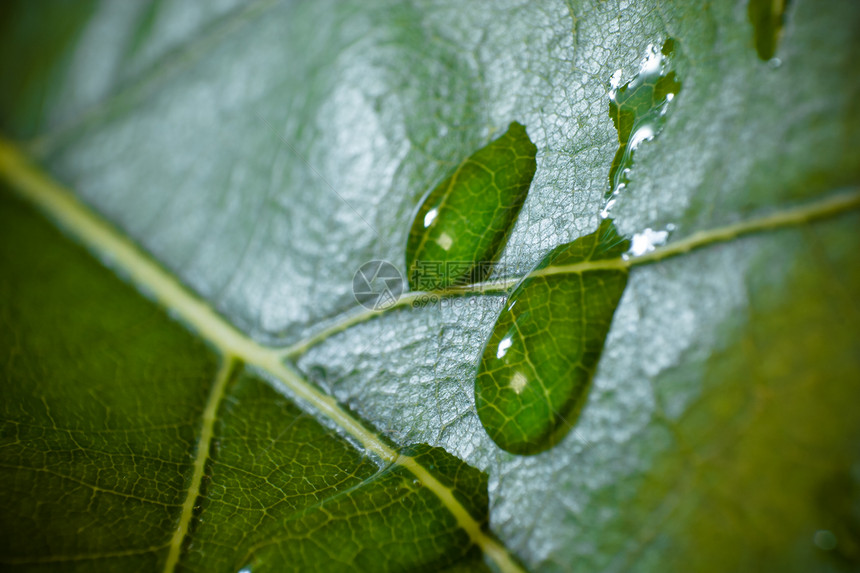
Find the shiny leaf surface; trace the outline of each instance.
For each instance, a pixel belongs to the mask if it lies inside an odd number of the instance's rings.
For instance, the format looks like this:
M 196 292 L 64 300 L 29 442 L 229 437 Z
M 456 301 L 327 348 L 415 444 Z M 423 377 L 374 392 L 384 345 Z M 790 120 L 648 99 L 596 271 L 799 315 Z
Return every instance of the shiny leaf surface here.
M 533 571 L 854 571 L 858 569 L 858 364 L 856 295 L 860 290 L 856 207 L 738 237 L 735 226 L 807 209 L 860 185 L 860 42 L 860 6 L 853 0 L 786 2 L 773 60 L 761 61 L 747 3 L 667 1 L 473 2 L 394 3 L 386 1 L 51 2 L 4 2 L 0 55 L 0 125 L 39 165 L 38 171 L 59 182 L 204 302 L 221 330 L 200 326 L 194 305 L 171 303 L 98 241 L 85 241 L 93 254 L 156 303 L 114 294 L 125 285 L 76 289 L 53 273 L 25 288 L 26 268 L 54 252 L 94 274 L 96 270 L 58 246 L 81 238 L 71 225 L 52 243 L 28 243 L 17 223 L 0 227 L 5 252 L 25 252 L 14 273 L 0 273 L 3 295 L 39 299 L 3 307 L 3 376 L 53 379 L 51 387 L 3 383 L 4 456 L 16 456 L 0 487 L 4 500 L 2 566 L 34 570 L 106 570 L 108 564 L 69 559 L 73 551 L 122 545 L 149 556 L 118 555 L 116 563 L 166 563 L 168 551 L 151 549 L 180 536 L 177 567 L 227 569 L 253 562 L 276 567 L 278 544 L 248 553 L 241 540 L 254 536 L 252 501 L 272 502 L 284 475 L 252 472 L 292 466 L 313 427 L 335 459 L 368 454 L 344 469 L 356 479 L 388 448 L 425 444 L 443 449 L 488 476 L 489 524 L 481 543 L 493 540 Z M 385 259 L 401 269 L 414 210 L 429 187 L 517 120 L 537 147 L 535 177 L 490 280 L 513 285 L 554 248 L 594 232 L 620 139 L 606 108 L 615 76 L 620 87 L 637 77 L 644 53 L 669 38 L 676 42 L 671 69 L 684 88 L 669 106 L 660 135 L 639 147 L 624 191 L 612 208 L 613 221 L 624 238 L 665 236 L 666 250 L 704 236 L 695 250 L 631 269 L 576 428 L 549 450 L 527 457 L 504 452 L 485 433 L 475 410 L 474 371 L 505 300 L 503 291 L 413 305 L 410 298 L 380 314 L 356 309 L 351 280 L 362 263 Z M 160 440 L 157 466 L 106 429 L 104 408 L 55 395 L 107 377 L 119 403 L 139 395 L 140 407 L 181 429 Z M 223 358 L 238 351 L 256 365 L 224 379 L 261 410 L 231 409 L 227 399 L 216 408 L 203 466 L 195 466 L 207 402 Z M 138 512 L 135 498 L 88 494 L 49 469 L 66 470 L 77 480 L 116 479 L 116 485 L 178 484 L 155 492 L 158 510 Z M 81 445 L 103 447 L 77 466 L 78 446 L 43 419 L 20 442 L 14 438 L 24 416 L 45 416 L 43 397 Z M 124 316 L 145 330 L 152 312 L 151 341 L 136 338 L 131 356 L 118 330 L 98 331 Z M 311 463 L 308 490 L 337 488 L 341 478 Z M 48 564 L 22 563 L 16 551 L 50 538 L 37 555 Z M 290 535 L 290 521 L 280 514 L 259 530 Z M 304 413 L 283 445 L 277 437 L 294 418 L 292 406 Z M 99 502 L 73 519 L 52 519 L 55 511 L 85 507 Z M 25 196 L 32 187 L 3 167 L 0 171 Z M 247 452 L 240 436 L 254 437 L 266 453 Z M 187 538 L 175 526 L 189 498 Z M 458 547 L 462 570 L 475 565 L 470 549 Z M 197 497 L 189 464 L 198 468 L 203 495 Z M 459 521 L 480 526 L 460 501 Z M 105 460 L 132 471 L 112 477 Z M 91 290 L 111 313 L 84 297 Z M 499 566 L 486 550 L 480 563 Z M 40 444 L 59 446 L 43 457 Z

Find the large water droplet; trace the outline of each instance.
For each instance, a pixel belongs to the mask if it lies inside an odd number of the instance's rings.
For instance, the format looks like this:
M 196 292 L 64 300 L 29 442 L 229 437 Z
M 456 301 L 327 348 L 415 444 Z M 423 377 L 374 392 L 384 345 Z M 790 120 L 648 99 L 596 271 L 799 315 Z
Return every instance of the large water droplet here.
M 674 41 L 668 38 L 661 49 L 650 45 L 638 75 L 620 88 L 620 70 L 612 76 L 609 107 L 609 114 L 618 132 L 619 148 L 613 160 L 609 175 L 610 185 L 607 197 L 618 194 L 629 181 L 629 175 L 633 162 L 633 153 L 643 142 L 651 140 L 658 135 L 664 124 L 668 107 L 681 88 L 674 71 L 668 71 L 669 60 L 674 50 Z M 608 209 L 612 206 L 608 204 L 602 215 L 608 216 Z
M 536 148 L 521 124 L 514 122 L 503 135 L 469 156 L 444 180 L 424 197 L 414 216 L 406 247 L 406 264 L 411 290 L 427 291 L 480 281 L 487 277 L 494 261 L 518 215 L 526 196 L 536 169 Z
M 516 287 L 499 317 L 484 350 L 475 381 L 476 410 L 486 431 L 501 448 L 516 454 L 533 454 L 547 449 L 562 439 L 574 424 L 583 405 L 616 308 L 625 288 L 628 274 L 622 256 L 630 242 L 618 236 L 611 221 L 605 218 L 596 232 L 556 248 Z

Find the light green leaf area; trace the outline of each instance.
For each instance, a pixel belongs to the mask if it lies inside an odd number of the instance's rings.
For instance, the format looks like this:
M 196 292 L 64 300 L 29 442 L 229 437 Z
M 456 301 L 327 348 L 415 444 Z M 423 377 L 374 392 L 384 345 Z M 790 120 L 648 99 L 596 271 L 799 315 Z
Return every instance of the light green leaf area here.
M 505 133 L 468 157 L 443 181 L 427 193 L 416 211 L 406 246 L 406 266 L 411 290 L 440 290 L 456 285 L 465 285 L 485 280 L 492 270 L 492 265 L 519 213 L 535 172 L 535 147 L 521 124 L 513 122 Z
M 853 0 L 787 2 L 772 64 L 760 59 L 746 2 L 572 0 L 532 2 L 212 2 L 165 0 L 149 4 L 102 1 L 74 10 L 60 2 L 41 5 L 39 18 L 8 19 L 0 36 L 0 125 L 49 173 L 261 347 L 289 347 L 297 371 L 398 447 L 422 444 L 442 448 L 488 478 L 489 531 L 531 571 L 854 571 L 860 568 L 860 459 L 858 310 L 860 241 L 857 209 L 736 238 L 708 233 L 813 204 L 860 185 L 860 5 Z M 4 370 L 22 382 L 3 384 L 3 419 L 53 429 L 43 397 L 62 432 L 26 451 L 5 425 L 3 457 L 32 455 L 23 478 L 4 479 L 3 552 L 8 563 L 39 542 L 40 559 L 120 549 L 150 551 L 131 558 L 164 562 L 185 501 L 206 404 L 223 359 L 164 316 L 188 323 L 185 308 L 157 309 L 118 281 L 92 286 L 98 266 L 55 234 L 50 244 L 34 241 L 3 282 L 3 331 Z M 614 76 L 621 87 L 634 79 L 649 48 L 674 38 L 672 69 L 684 86 L 669 108 L 659 136 L 636 147 L 635 167 L 611 211 L 618 233 L 633 242 L 666 230 L 667 248 L 704 236 L 697 249 L 630 270 L 577 424 L 551 449 L 526 457 L 503 451 L 486 433 L 475 410 L 474 377 L 483 349 L 506 302 L 498 291 L 361 315 L 351 292 L 353 274 L 365 261 L 383 259 L 402 267 L 415 208 L 427 190 L 514 121 L 526 126 L 537 151 L 533 182 L 491 280 L 518 281 L 553 249 L 597 230 L 619 138 L 607 107 Z M 371 471 L 381 496 L 397 495 L 400 466 L 376 471 L 320 410 L 280 387 L 281 380 L 256 370 L 235 370 L 224 382 L 230 397 L 219 406 L 201 481 L 207 491 L 189 511 L 190 542 L 179 554 L 180 567 L 264 567 L 318 548 L 300 538 L 333 506 L 345 520 L 321 525 L 362 540 L 363 522 L 347 510 Z M 441 513 L 438 525 L 416 508 L 436 502 L 407 491 L 413 527 L 440 527 L 421 539 L 474 564 Z M 275 469 L 302 459 L 324 459 L 338 462 L 291 489 Z M 85 287 L 75 291 L 52 272 L 43 280 L 27 279 L 43 256 L 74 267 Z M 1 228 L 4 253 L 22 252 L 28 219 Z M 115 498 L 47 473 L 48 469 L 136 497 Z M 103 570 L 81 561 L 57 561 L 44 569 Z M 141 427 L 148 437 L 159 451 L 128 449 Z M 107 344 L 101 326 L 128 319 Z M 392 508 L 390 524 L 401 525 L 407 501 Z M 104 434 L 121 421 L 127 426 L 120 442 Z M 93 390 L 97 398 L 65 399 L 65 393 Z M 26 384 L 44 369 L 48 387 Z M 274 502 L 272 515 L 247 509 Z M 71 468 L 78 450 L 87 470 Z M 31 302 L 10 304 L 12 291 Z M 350 554 L 346 541 L 330 548 Z
M 618 236 L 610 219 L 605 219 L 594 233 L 553 249 L 545 258 L 510 294 L 483 351 L 475 382 L 476 411 L 486 431 L 497 445 L 507 451 L 519 454 L 533 454 L 550 448 L 563 438 L 576 422 L 588 395 L 588 390 L 616 309 L 627 283 L 627 267 L 615 265 L 629 247 L 629 242 Z
M 481 554 L 440 499 L 401 464 L 381 466 L 344 438 L 318 422 L 252 372 L 230 364 L 220 367 L 213 351 L 79 247 L 71 244 L 41 217 L 4 190 L 0 196 L 0 223 L 8 239 L 0 243 L 2 336 L 0 342 L 7 355 L 2 381 L 2 440 L 0 444 L 0 504 L 3 508 L 0 560 L 5 570 L 134 571 L 236 571 L 248 565 L 254 571 L 302 570 L 331 571 L 347 567 L 370 571 L 439 570 L 454 566 L 484 567 Z M 478 523 L 487 523 L 487 477 L 440 449 L 416 445 L 404 452 L 439 478 Z

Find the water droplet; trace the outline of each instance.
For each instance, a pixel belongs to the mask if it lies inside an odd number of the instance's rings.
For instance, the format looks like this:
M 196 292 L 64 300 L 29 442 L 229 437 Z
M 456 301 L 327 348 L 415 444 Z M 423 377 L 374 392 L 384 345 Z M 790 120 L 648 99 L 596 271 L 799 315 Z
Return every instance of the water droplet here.
M 424 197 L 416 211 L 407 241 L 406 262 L 410 287 L 416 291 L 430 291 L 484 280 L 492 270 L 492 264 L 502 247 L 521 209 L 536 169 L 536 148 L 521 124 L 514 122 L 502 136 L 483 147 L 464 160 L 451 174 Z
M 814 544 L 821 549 L 826 551 L 830 551 L 836 548 L 837 544 L 837 538 L 830 530 L 817 530 L 813 537 Z
M 628 253 L 633 256 L 639 256 L 652 251 L 659 245 L 665 244 L 669 234 L 669 230 L 655 231 L 650 228 L 646 228 L 642 233 L 637 233 L 633 235 L 630 249 Z
M 668 71 L 669 61 L 674 50 L 674 42 L 670 37 L 660 49 L 653 45 L 649 46 L 637 76 L 624 85 L 620 87 L 620 71 L 615 73 L 610 80 L 609 105 L 609 114 L 618 132 L 619 148 L 613 160 L 609 175 L 610 185 L 607 198 L 621 190 L 629 180 L 635 150 L 644 142 L 652 140 L 659 134 L 664 124 L 669 105 L 680 91 L 681 85 L 676 78 L 674 71 Z M 607 204 L 604 210 L 607 216 L 612 204 Z
M 574 424 L 583 405 L 614 313 L 627 282 L 627 267 L 617 263 L 630 243 L 618 236 L 611 220 L 604 219 L 596 232 L 554 249 L 542 261 L 512 292 L 509 303 L 500 315 L 486 344 L 475 380 L 476 410 L 484 427 L 492 439 L 504 450 L 518 454 L 533 454 L 546 450 L 563 438 Z
M 757 54 L 761 60 L 770 62 L 774 56 L 784 23 L 784 15 L 789 0 L 749 0 L 748 7 L 748 16 L 754 30 L 754 41 Z

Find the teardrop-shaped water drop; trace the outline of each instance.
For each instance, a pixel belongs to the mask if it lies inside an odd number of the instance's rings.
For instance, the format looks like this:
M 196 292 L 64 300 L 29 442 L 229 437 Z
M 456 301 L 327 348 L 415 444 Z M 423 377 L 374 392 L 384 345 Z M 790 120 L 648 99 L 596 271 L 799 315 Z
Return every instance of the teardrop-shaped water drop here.
M 425 195 L 415 213 L 406 248 L 406 265 L 410 287 L 415 291 L 431 291 L 479 281 L 487 277 L 494 261 L 518 215 L 526 196 L 536 169 L 536 148 L 521 124 L 514 122 L 502 136 L 483 147 L 464 160 L 446 179 Z
M 757 53 L 760 59 L 769 62 L 773 61 L 784 23 L 788 0 L 748 0 L 748 16 L 754 30 L 754 42 Z
M 476 410 L 484 427 L 495 443 L 505 450 L 517 454 L 533 454 L 548 449 L 564 437 L 575 422 L 583 405 L 617 306 L 626 286 L 628 274 L 626 262 L 621 257 L 630 243 L 617 235 L 612 221 L 605 218 L 596 232 L 556 248 L 516 287 L 499 317 L 484 350 L 475 381 Z

